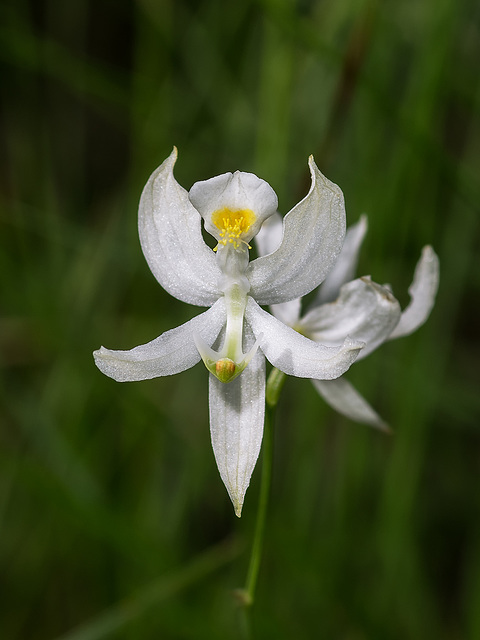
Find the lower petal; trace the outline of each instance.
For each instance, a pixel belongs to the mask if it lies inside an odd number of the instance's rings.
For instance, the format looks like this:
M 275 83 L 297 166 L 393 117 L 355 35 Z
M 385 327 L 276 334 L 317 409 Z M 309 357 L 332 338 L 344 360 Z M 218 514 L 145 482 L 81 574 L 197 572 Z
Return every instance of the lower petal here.
M 237 516 L 240 517 L 246 491 L 259 454 L 263 434 L 265 401 L 265 357 L 258 350 L 252 360 L 238 378 L 229 383 L 223 383 L 210 373 L 209 384 L 210 422 L 212 445 L 219 472 L 231 499 Z M 254 339 L 251 331 L 246 327 L 246 349 L 253 345 Z
M 249 296 L 246 310 L 245 317 L 257 337 L 263 334 L 260 347 L 271 364 L 288 375 L 320 379 L 334 379 L 343 374 L 355 360 L 364 343 L 355 342 L 347 337 L 341 346 L 329 347 L 316 343 L 287 326 L 262 309 L 253 299 Z
M 176 374 L 193 366 L 201 359 L 193 337 L 197 333 L 206 343 L 213 344 L 226 320 L 224 301 L 222 297 L 208 310 L 182 325 L 164 333 L 154 340 L 148 343 L 126 351 L 118 350 L 110 350 L 103 347 L 94 352 L 95 363 L 104 374 L 119 382 L 146 380 L 157 377 Z
M 337 412 L 354 421 L 369 425 L 388 433 L 391 431 L 386 424 L 376 412 L 358 392 L 343 376 L 334 380 L 312 380 L 313 385 L 326 402 Z

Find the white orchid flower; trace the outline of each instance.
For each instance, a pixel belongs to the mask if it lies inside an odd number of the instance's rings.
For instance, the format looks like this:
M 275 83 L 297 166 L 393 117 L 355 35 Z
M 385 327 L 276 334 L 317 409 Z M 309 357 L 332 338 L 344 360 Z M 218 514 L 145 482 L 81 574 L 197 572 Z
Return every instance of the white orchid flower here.
M 345 211 L 342 191 L 322 175 L 311 157 L 309 161 L 312 183 L 309 193 L 284 219 L 282 240 L 274 253 L 249 262 L 249 244 L 265 220 L 277 210 L 277 196 L 269 184 L 250 173 L 228 173 L 194 184 L 189 193 L 176 182 L 172 172 L 178 154 L 174 147 L 172 154 L 150 177 L 142 193 L 139 210 L 139 232 L 142 249 L 153 275 L 170 294 L 187 303 L 211 308 L 181 326 L 166 332 L 151 342 L 127 351 L 114 351 L 101 347 L 94 355 L 97 366 L 103 373 L 120 382 L 141 380 L 175 374 L 190 368 L 202 359 L 210 373 L 210 423 L 213 448 L 220 474 L 233 503 L 236 514 L 240 516 L 245 494 L 259 453 L 263 432 L 265 397 L 265 356 L 276 368 L 289 375 L 319 379 L 333 379 L 345 373 L 364 344 L 346 337 L 339 345 L 327 346 L 313 342 L 285 325 L 258 306 L 282 303 L 306 294 L 323 280 L 340 253 L 345 233 Z M 206 229 L 219 242 L 213 252 L 202 239 L 201 218 Z
M 272 313 L 285 324 L 313 340 L 332 346 L 342 343 L 345 336 L 364 342 L 367 346 L 359 353 L 359 361 L 386 341 L 411 334 L 426 321 L 433 307 L 439 283 L 439 260 L 431 246 L 424 247 L 409 290 L 411 301 L 403 312 L 388 285 L 382 286 L 373 282 L 369 276 L 353 280 L 358 260 L 359 251 L 367 229 L 367 219 L 363 215 L 359 222 L 347 230 L 344 246 L 336 263 L 319 288 L 314 302 L 307 312 L 302 316 L 300 298 L 271 306 Z M 378 414 L 346 379 L 342 376 L 334 380 L 312 380 L 317 391 L 332 408 L 350 419 L 388 431 L 388 427 Z M 268 219 L 256 239 L 259 255 L 267 255 L 273 252 L 282 240 L 282 220 L 278 212 Z

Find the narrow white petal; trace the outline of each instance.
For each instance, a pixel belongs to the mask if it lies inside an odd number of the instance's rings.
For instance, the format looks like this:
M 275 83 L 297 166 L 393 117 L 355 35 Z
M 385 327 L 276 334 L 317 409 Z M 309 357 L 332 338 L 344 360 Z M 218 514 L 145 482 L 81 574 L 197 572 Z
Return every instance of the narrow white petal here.
M 387 288 L 372 282 L 369 277 L 363 277 L 344 285 L 341 289 L 339 298 L 334 302 L 315 307 L 302 318 L 299 324 L 300 331 L 314 340 L 325 344 L 338 345 L 342 343 L 346 336 L 364 342 L 366 346 L 359 355 L 359 359 L 363 358 L 388 339 L 393 329 L 399 321 L 401 310 L 398 302 Z
M 210 373 L 209 382 L 210 424 L 213 450 L 219 471 L 233 504 L 236 515 L 240 517 L 245 494 L 260 451 L 263 433 L 265 404 L 265 358 L 261 352 L 257 351 L 254 357 L 239 377 L 229 383 L 223 383 Z M 247 349 L 252 346 L 254 338 L 247 325 L 245 331 L 247 338 L 245 345 Z
M 354 278 L 357 266 L 359 253 L 368 225 L 366 216 L 362 215 L 357 223 L 349 227 L 346 232 L 345 241 L 339 256 L 333 267 L 320 287 L 315 305 L 333 301 L 338 297 L 341 286 Z
M 343 195 L 339 187 L 327 179 L 317 168 L 311 156 L 309 162 L 312 179 L 312 185 L 309 194 L 285 216 L 283 239 L 279 248 L 269 255 L 257 258 L 248 266 L 247 275 L 251 285 L 251 295 L 261 304 L 273 304 L 287 301 L 305 295 L 321 283 L 333 265 L 341 250 L 345 234 L 345 209 Z
M 139 208 L 139 233 L 142 249 L 151 271 L 160 284 L 174 297 L 190 304 L 201 306 L 211 306 L 219 296 L 218 284 L 220 275 L 214 252 L 204 242 L 201 231 L 201 217 L 189 201 L 187 191 L 178 184 L 173 175 L 173 169 L 177 155 L 175 147 L 173 152 L 157 170 L 153 172 L 143 190 Z
M 182 325 L 164 333 L 154 340 L 148 343 L 126 351 L 116 350 L 110 350 L 103 347 L 94 352 L 95 363 L 104 374 L 119 382 L 144 380 L 178 373 L 191 367 L 201 360 L 200 355 L 195 345 L 194 334 L 200 335 L 206 343 L 213 344 L 226 320 L 226 316 L 224 300 L 220 298 L 210 309 Z
M 263 221 L 276 211 L 278 203 L 277 197 L 271 186 L 265 181 L 250 173 L 238 171 L 234 173 L 226 173 L 207 180 L 198 182 L 193 185 L 189 193 L 189 197 L 191 202 L 205 220 L 205 229 L 219 240 L 219 229 L 212 221 L 212 213 L 225 209 L 232 211 L 249 210 L 254 213 L 255 219 L 252 225 L 245 234 L 244 240 L 248 242 L 258 231 Z
M 389 428 L 376 412 L 349 382 L 343 376 L 334 380 L 312 380 L 312 383 L 323 398 L 334 410 L 352 420 L 358 422 L 372 426 L 386 432 L 390 432 Z
M 259 256 L 266 256 L 275 251 L 281 244 L 283 236 L 283 217 L 277 212 L 265 220 L 255 238 L 255 244 L 256 244 Z
M 263 333 L 260 343 L 260 347 L 271 364 L 288 375 L 320 379 L 333 379 L 343 374 L 355 360 L 363 344 L 346 338 L 343 344 L 338 347 L 328 347 L 312 341 L 285 325 L 268 313 L 261 309 L 253 299 L 249 296 L 245 316 L 256 337 Z
M 401 337 L 411 334 L 423 324 L 429 316 L 434 304 L 439 282 L 439 261 L 438 257 L 431 246 L 427 246 L 423 248 L 421 257 L 416 267 L 412 284 L 409 288 L 409 293 L 411 297 L 411 301 L 402 314 L 399 322 L 390 335 L 390 339 Z

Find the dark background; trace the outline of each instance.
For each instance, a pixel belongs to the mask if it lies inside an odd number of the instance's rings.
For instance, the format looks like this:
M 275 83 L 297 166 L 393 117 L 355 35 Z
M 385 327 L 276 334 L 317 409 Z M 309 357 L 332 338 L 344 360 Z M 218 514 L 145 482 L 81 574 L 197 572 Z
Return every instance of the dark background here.
M 274 474 L 257 599 L 252 611 L 253 638 L 355 640 L 463 639 L 480 637 L 480 557 L 478 472 L 480 459 L 478 311 L 479 307 L 478 230 L 480 199 L 480 8 L 475 0 L 334 1 L 248 0 L 243 1 L 130 0 L 20 0 L 3 4 L 0 15 L 0 55 L 2 96 L 0 198 L 0 635 L 7 640 L 182 639 L 245 638 L 232 590 L 244 584 L 255 520 L 261 463 L 253 476 L 241 520 L 236 519 L 213 460 L 208 428 L 207 373 L 202 365 L 167 379 L 120 385 L 98 373 L 90 353 L 101 345 L 126 349 L 151 339 L 199 313 L 164 293 L 151 275 L 140 250 L 136 227 L 137 201 L 149 174 L 178 145 L 177 179 L 187 189 L 196 181 L 235 169 L 254 172 L 274 186 L 284 214 L 308 191 L 307 157 L 312 152 L 321 170 L 344 190 L 349 224 L 366 212 L 370 223 L 358 271 L 390 284 L 403 306 L 421 248 L 432 243 L 441 260 L 440 290 L 432 317 L 414 336 L 390 343 L 352 369 L 348 376 L 394 429 L 392 438 L 346 420 L 325 406 L 308 381 L 288 379 L 280 405 L 275 434 Z

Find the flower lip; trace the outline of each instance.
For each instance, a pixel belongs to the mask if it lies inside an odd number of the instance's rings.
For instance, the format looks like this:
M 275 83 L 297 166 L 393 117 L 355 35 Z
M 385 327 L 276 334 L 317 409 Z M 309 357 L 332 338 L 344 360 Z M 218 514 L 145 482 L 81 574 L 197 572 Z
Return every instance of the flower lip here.
M 226 173 L 207 180 L 198 182 L 193 185 L 189 193 L 189 200 L 199 212 L 204 220 L 206 230 L 218 240 L 219 244 L 225 245 L 231 243 L 236 248 L 243 248 L 258 232 L 264 220 L 276 211 L 278 202 L 276 194 L 268 183 L 251 173 L 237 171 L 233 173 Z

